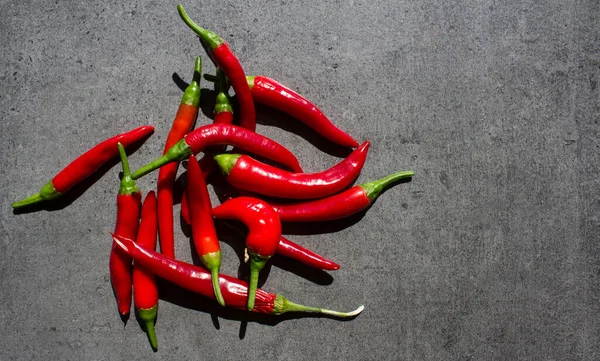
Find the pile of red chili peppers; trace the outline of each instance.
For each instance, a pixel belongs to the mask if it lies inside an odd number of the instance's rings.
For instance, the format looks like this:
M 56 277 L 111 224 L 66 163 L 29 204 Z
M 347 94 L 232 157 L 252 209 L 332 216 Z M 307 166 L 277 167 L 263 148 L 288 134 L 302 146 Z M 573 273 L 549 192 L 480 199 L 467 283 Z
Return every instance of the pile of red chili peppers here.
M 351 136 L 336 126 L 312 103 L 292 90 L 265 76 L 247 76 L 237 58 L 223 39 L 193 22 L 179 4 L 180 17 L 197 36 L 217 68 L 216 76 L 205 74 L 205 79 L 213 82 L 216 96 L 213 124 L 194 128 L 199 112 L 202 62 L 199 56 L 195 60 L 193 79 L 183 95 L 161 157 L 131 172 L 125 148 L 144 140 L 155 131 L 152 126 L 144 126 L 103 141 L 70 163 L 35 194 L 12 204 L 13 208 L 27 207 L 58 198 L 117 156 L 121 159 L 123 173 L 117 198 L 116 225 L 112 234 L 109 264 L 110 277 L 119 313 L 125 322 L 129 316 L 132 298 L 137 316 L 143 324 L 152 348 L 156 351 L 158 346 L 155 330 L 159 293 L 155 280 L 157 276 L 216 301 L 223 306 L 270 314 L 290 312 L 312 312 L 338 317 L 353 317 L 360 313 L 364 306 L 347 313 L 296 304 L 281 296 L 257 288 L 259 273 L 276 253 L 324 270 L 338 270 L 338 264 L 283 237 L 282 222 L 317 222 L 343 218 L 364 210 L 371 205 L 385 187 L 414 175 L 412 171 L 396 172 L 379 180 L 350 187 L 365 164 L 370 144 L 367 140 L 361 145 Z M 350 155 L 331 168 L 317 173 L 303 173 L 297 158 L 282 145 L 255 132 L 256 128 L 255 102 L 283 111 L 294 117 L 331 142 L 344 147 L 355 148 Z M 219 273 L 222 259 L 215 223 L 224 220 L 236 220 L 247 226 L 247 233 L 240 232 L 244 238 L 250 274 L 248 283 L 233 277 Z M 179 164 L 183 159 L 188 161 L 186 190 L 181 201 L 181 216 L 191 227 L 193 244 L 202 266 L 185 263 L 175 258 L 173 209 L 175 180 Z M 212 205 L 206 183 L 207 178 L 218 168 L 232 189 L 227 200 L 216 206 Z M 152 189 L 143 199 L 135 180 L 159 168 L 156 194 Z M 229 94 L 230 86 L 235 93 L 240 114 L 234 114 Z M 258 156 L 280 166 L 272 166 L 252 157 Z M 234 153 L 224 153 L 227 145 L 235 146 Z M 199 163 L 195 156 L 202 152 L 204 156 Z M 161 253 L 155 251 L 158 237 Z

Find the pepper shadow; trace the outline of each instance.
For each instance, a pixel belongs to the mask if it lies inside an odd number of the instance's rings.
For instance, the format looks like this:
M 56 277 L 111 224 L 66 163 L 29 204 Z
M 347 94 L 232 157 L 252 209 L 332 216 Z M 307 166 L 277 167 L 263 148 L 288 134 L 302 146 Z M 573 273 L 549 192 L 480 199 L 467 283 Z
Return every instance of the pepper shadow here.
M 13 209 L 13 214 L 17 215 L 20 214 L 36 212 L 41 210 L 50 211 L 50 212 L 60 210 L 70 205 L 80 197 L 92 186 L 106 174 L 110 170 L 116 165 L 121 163 L 118 155 L 117 155 L 100 167 L 85 179 L 66 192 L 60 197 L 52 200 L 44 201 L 17 209 Z M 128 146 L 126 149 L 128 156 L 136 152 L 153 133 L 151 133 Z

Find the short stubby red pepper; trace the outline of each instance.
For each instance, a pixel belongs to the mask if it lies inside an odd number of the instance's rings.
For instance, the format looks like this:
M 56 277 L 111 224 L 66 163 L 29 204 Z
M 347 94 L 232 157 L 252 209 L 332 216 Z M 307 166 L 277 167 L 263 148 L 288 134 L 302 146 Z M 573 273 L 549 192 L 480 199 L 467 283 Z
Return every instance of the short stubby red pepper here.
M 270 203 L 279 216 L 282 222 L 309 222 L 333 220 L 343 218 L 359 212 L 365 209 L 374 202 L 384 188 L 393 183 L 402 179 L 406 179 L 414 176 L 414 172 L 410 171 L 404 171 L 390 175 L 379 180 L 355 186 L 348 189 L 342 192 L 329 197 L 311 201 L 288 204 L 280 204 Z
M 221 307 L 225 305 L 219 285 L 218 278 L 222 258 L 220 248 L 212 215 L 212 208 L 208 191 L 200 166 L 194 156 L 190 156 L 187 169 L 188 181 L 188 190 L 187 194 L 191 221 L 192 237 L 196 251 L 201 261 L 212 274 L 213 286 L 216 298 Z
M 19 208 L 35 204 L 42 201 L 51 200 L 59 197 L 76 185 L 91 175 L 103 165 L 118 155 L 117 143 L 121 142 L 125 148 L 145 138 L 154 132 L 154 127 L 150 126 L 143 126 L 130 131 L 116 136 L 103 141 L 78 157 L 57 174 L 47 183 L 42 188 L 40 192 L 20 201 L 15 202 L 10 205 L 14 208 Z
M 339 145 L 354 148 L 360 145 L 352 136 L 342 130 L 326 117 L 321 110 L 303 96 L 274 80 L 265 76 L 246 76 L 247 84 L 251 91 L 251 94 L 255 102 L 271 107 L 290 115 L 296 118 L 325 138 Z M 214 81 L 214 77 L 205 75 L 205 80 Z
M 141 201 L 141 194 L 135 182 L 131 179 L 129 166 L 126 153 L 121 143 L 118 143 L 118 150 L 121 158 L 123 170 L 123 174 L 117 199 L 117 212 L 116 223 L 114 234 L 128 238 L 135 239 L 137 235 L 139 224 Z M 109 265 L 111 282 L 117 303 L 118 309 L 124 320 L 129 316 L 132 296 L 132 261 L 129 255 L 124 252 L 113 242 L 110 254 Z
M 160 249 L 162 253 L 170 257 L 175 257 L 174 244 L 173 195 L 173 189 L 176 177 L 179 162 L 172 162 L 160 168 L 157 182 L 158 202 L 158 221 L 160 240 Z M 198 117 L 201 89 L 199 85 L 202 69 L 202 62 L 200 57 L 196 57 L 195 62 L 193 78 L 183 95 L 176 115 L 174 119 L 166 141 L 163 154 L 167 152 L 172 146 L 183 138 L 193 127 Z
M 158 290 L 154 274 L 139 263 L 134 262 L 132 279 L 133 281 L 133 294 L 134 304 L 138 317 L 142 320 L 152 348 L 156 351 L 158 346 L 155 330 L 155 325 L 158 309 Z M 157 235 L 157 199 L 154 191 L 150 191 L 143 202 L 141 213 L 141 219 L 137 235 L 136 243 L 141 247 L 147 250 L 154 251 L 156 247 Z
M 235 188 L 273 197 L 293 199 L 309 199 L 325 197 L 336 193 L 347 187 L 357 178 L 365 163 L 370 143 L 367 141 L 351 153 L 348 157 L 329 169 L 318 173 L 291 173 L 258 161 L 246 155 L 232 154 L 222 154 L 214 157 L 226 179 Z
M 297 159 L 291 152 L 277 142 L 258 134 L 237 126 L 224 124 L 213 124 L 200 127 L 187 134 L 184 138 L 173 146 L 161 157 L 141 167 L 132 174 L 132 179 L 137 179 L 146 174 L 171 162 L 180 161 L 186 159 L 192 154 L 196 154 L 210 147 L 218 145 L 233 145 L 252 153 L 271 160 L 283 165 L 297 172 L 302 172 L 301 168 Z
M 240 197 L 228 200 L 219 206 L 215 207 L 212 212 L 214 217 L 222 219 L 232 219 L 240 221 L 248 227 L 248 234 L 246 238 L 247 253 L 249 257 L 250 269 L 250 274 L 248 300 L 248 310 L 252 310 L 254 305 L 259 273 L 264 267 L 266 263 L 275 253 L 281 237 L 281 224 L 277 215 L 273 208 L 260 199 L 248 197 Z
M 203 268 L 167 257 L 156 252 L 151 251 L 137 245 L 130 239 L 113 235 L 114 242 L 137 262 L 152 270 L 156 275 L 185 289 L 212 299 L 215 298 L 211 280 L 211 274 Z M 306 312 L 322 314 L 340 318 L 353 317 L 361 313 L 364 308 L 363 304 L 353 312 L 341 312 L 315 307 L 304 306 L 290 301 L 282 295 L 270 293 L 257 288 L 256 293 L 256 301 L 252 312 L 277 315 L 289 312 Z M 219 280 L 227 306 L 239 309 L 247 309 L 248 285 L 239 279 L 225 275 L 220 275 Z
M 221 68 L 228 79 L 235 92 L 239 104 L 240 112 L 240 126 L 254 132 L 256 128 L 256 118 L 254 101 L 251 93 L 246 81 L 246 76 L 244 70 L 239 61 L 225 41 L 213 32 L 203 28 L 194 23 L 186 13 L 183 7 L 179 4 L 177 7 L 180 15 L 183 20 L 199 37 L 201 41 L 209 53 L 211 58 L 219 68 Z

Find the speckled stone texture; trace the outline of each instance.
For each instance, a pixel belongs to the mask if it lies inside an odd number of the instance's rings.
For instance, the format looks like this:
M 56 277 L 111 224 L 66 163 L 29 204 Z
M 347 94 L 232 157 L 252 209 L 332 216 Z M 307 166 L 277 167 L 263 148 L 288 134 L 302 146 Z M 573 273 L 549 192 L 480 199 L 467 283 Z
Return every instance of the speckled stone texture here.
M 0 1 L 0 196 L 3 206 L 0 215 L 0 360 L 151 360 L 155 359 L 294 360 L 600 360 L 600 163 L 599 150 L 600 4 L 596 1 L 461 1 L 351 0 L 316 2 L 210 1 L 183 3 L 191 18 L 225 38 L 249 74 L 269 75 L 315 102 L 337 125 L 372 145 L 358 185 L 397 170 L 415 170 L 414 180 L 388 189 L 366 213 L 334 223 L 284 226 L 287 237 L 341 263 L 342 269 L 325 274 L 276 256 L 261 287 L 302 303 L 349 311 L 365 303 L 364 313 L 347 322 L 327 318 L 255 316 L 221 309 L 205 299 L 161 282 L 161 301 L 156 328 L 160 350 L 153 353 L 138 323 L 132 318 L 124 328 L 118 315 L 109 280 L 108 263 L 120 168 L 116 161 L 66 198 L 31 212 L 13 214 L 9 204 L 38 190 L 53 174 L 100 140 L 144 124 L 156 126 L 156 133 L 129 158 L 133 169 L 160 155 L 186 81 L 190 80 L 195 55 L 203 55 L 206 73 L 215 71 L 195 37 L 179 18 L 174 2 Z M 333 146 L 290 116 L 258 106 L 258 131 L 294 151 L 306 171 L 317 172 L 335 164 L 348 152 Z M 241 239 L 223 237 L 223 273 L 246 276 Z M 176 218 L 176 255 L 193 262 L 188 230 Z M 211 84 L 203 82 L 203 112 L 197 124 L 210 123 L 214 98 Z M 156 187 L 156 172 L 137 182 L 145 192 Z

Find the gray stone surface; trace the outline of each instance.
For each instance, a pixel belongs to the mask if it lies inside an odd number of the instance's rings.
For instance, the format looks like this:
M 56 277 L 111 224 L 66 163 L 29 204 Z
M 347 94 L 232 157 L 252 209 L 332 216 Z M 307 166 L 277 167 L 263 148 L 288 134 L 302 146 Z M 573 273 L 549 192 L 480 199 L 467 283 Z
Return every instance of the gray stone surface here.
M 174 5 L 157 2 L 0 1 L 0 170 L 2 210 L 0 214 L 0 360 L 68 359 L 109 360 L 129 359 L 324 360 L 599 360 L 600 356 L 600 252 L 600 169 L 599 148 L 600 6 L 597 1 L 371 1 L 345 0 L 310 4 L 302 1 L 210 1 L 183 3 L 193 19 L 226 38 L 248 73 L 269 75 L 312 99 L 333 121 L 359 139 L 373 142 L 368 161 L 357 182 L 362 183 L 398 170 L 415 170 L 414 181 L 389 189 L 364 216 L 326 226 L 285 227 L 290 238 L 340 262 L 342 269 L 326 275 L 287 265 L 283 257 L 276 260 L 263 287 L 302 303 L 346 310 L 365 304 L 364 314 L 346 323 L 326 318 L 255 317 L 216 309 L 201 297 L 184 293 L 163 283 L 157 331 L 160 351 L 153 354 L 140 327 L 133 319 L 124 327 L 117 314 L 108 275 L 109 234 L 114 225 L 119 166 L 113 166 L 66 203 L 29 213 L 13 214 L 9 204 L 36 191 L 60 168 L 98 141 L 143 124 L 156 126 L 156 133 L 129 159 L 135 168 L 159 155 L 182 93 L 174 79 L 190 80 L 194 55 L 203 55 L 208 73 L 214 70 L 192 33 L 180 21 Z M 260 107 L 258 131 L 284 144 L 297 155 L 306 171 L 317 171 L 335 164 L 343 154 L 287 116 Z M 238 274 L 240 248 L 224 244 L 223 273 Z M 177 226 L 177 256 L 191 262 L 189 237 Z M 200 125 L 209 122 L 211 99 L 207 90 Z M 144 191 L 155 187 L 155 175 L 138 181 Z

